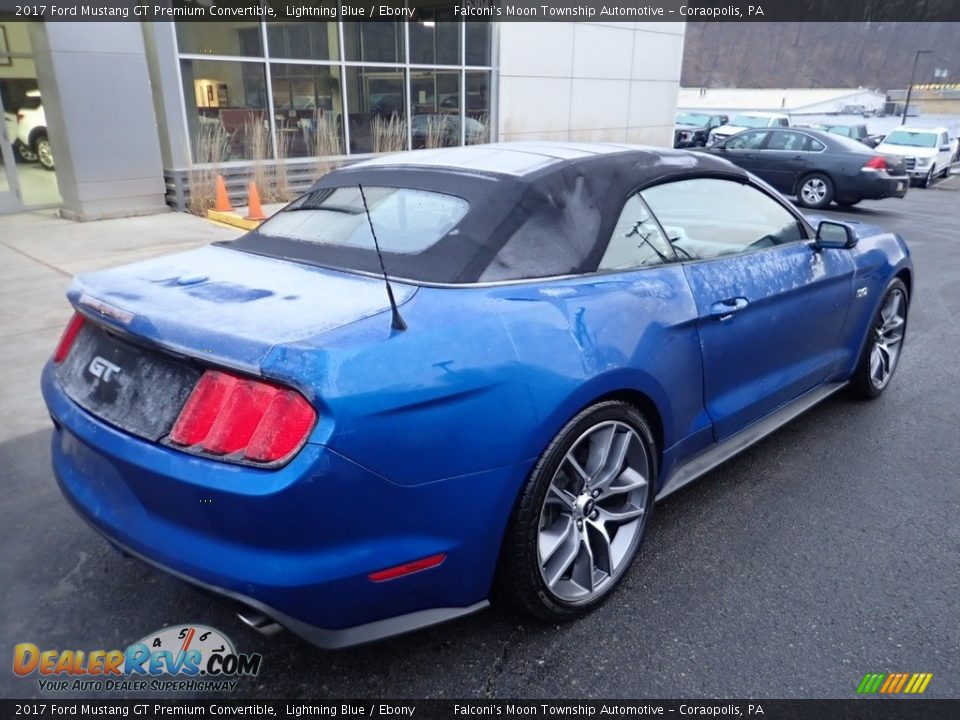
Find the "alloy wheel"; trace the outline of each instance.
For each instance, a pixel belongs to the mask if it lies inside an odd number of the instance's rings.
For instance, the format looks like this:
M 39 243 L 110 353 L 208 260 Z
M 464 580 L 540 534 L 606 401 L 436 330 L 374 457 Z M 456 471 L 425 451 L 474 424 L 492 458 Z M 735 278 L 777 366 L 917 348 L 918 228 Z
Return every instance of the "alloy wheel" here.
M 575 604 L 584 604 L 598 597 L 628 566 L 644 529 L 644 515 L 648 512 L 650 464 L 645 444 L 633 427 L 621 421 L 603 421 L 591 427 L 574 442 L 551 480 L 540 514 L 538 537 L 538 563 L 542 579 L 551 593 L 561 600 Z
M 819 178 L 811 178 L 804 182 L 801 188 L 801 193 L 803 201 L 810 205 L 816 205 L 822 202 L 827 194 L 827 187 L 825 182 Z
M 890 380 L 900 355 L 906 322 L 906 305 L 904 293 L 899 289 L 893 289 L 886 298 L 880 312 L 880 316 L 874 329 L 870 358 L 869 373 L 870 381 L 878 390 L 884 388 Z
M 54 167 L 54 160 L 52 150 L 49 141 L 45 137 L 37 142 L 36 148 L 38 157 L 40 162 L 44 167 L 49 169 Z

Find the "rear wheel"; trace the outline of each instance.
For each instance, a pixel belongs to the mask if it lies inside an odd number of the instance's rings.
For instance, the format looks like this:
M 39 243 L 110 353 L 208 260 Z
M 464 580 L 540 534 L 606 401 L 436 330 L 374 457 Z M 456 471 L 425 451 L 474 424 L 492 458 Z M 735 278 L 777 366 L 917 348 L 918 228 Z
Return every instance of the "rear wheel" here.
M 821 209 L 827 207 L 833 199 L 834 193 L 833 184 L 829 177 L 821 173 L 813 173 L 801 179 L 797 192 L 797 199 L 802 206 L 814 209 Z
M 53 171 L 55 169 L 52 149 L 50 145 L 47 135 L 40 135 L 37 139 L 35 143 L 36 154 L 40 163 L 45 169 Z
M 854 393 L 862 398 L 871 399 L 878 397 L 887 387 L 897 366 L 902 349 L 906 330 L 909 299 L 905 284 L 898 277 L 889 284 L 868 331 L 868 337 L 859 363 L 851 380 L 851 388 Z
M 499 577 L 500 590 L 515 604 L 535 616 L 552 622 L 581 616 L 602 602 L 619 582 L 637 553 L 651 513 L 656 472 L 656 452 L 648 423 L 635 407 L 618 400 L 596 404 L 577 415 L 561 430 L 539 460 L 524 487 L 506 533 Z

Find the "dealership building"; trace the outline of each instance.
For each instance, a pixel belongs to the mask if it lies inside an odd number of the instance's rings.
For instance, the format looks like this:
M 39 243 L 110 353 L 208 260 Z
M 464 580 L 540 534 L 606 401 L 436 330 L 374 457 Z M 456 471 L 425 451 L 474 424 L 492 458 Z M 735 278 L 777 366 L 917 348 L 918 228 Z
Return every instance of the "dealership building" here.
M 680 22 L 622 23 L 457 21 L 449 7 L 440 7 L 404 22 L 306 21 L 284 22 L 21 22 L 0 16 L 0 98 L 5 116 L 0 183 L 0 213 L 58 206 L 65 217 L 84 220 L 189 208 L 212 174 L 223 174 L 238 197 L 249 178 L 269 178 L 290 193 L 302 188 L 332 166 L 380 152 L 505 140 L 578 140 L 670 145 L 677 102 L 685 26 Z

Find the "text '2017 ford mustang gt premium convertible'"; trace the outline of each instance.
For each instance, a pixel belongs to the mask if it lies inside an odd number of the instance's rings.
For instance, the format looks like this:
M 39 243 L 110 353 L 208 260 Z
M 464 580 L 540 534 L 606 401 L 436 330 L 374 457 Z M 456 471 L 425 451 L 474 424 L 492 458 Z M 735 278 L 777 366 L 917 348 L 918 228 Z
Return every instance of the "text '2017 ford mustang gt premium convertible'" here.
M 823 222 L 815 228 L 776 192 L 732 164 L 711 155 L 613 145 L 526 143 L 429 150 L 380 157 L 333 172 L 258 229 L 233 241 L 78 277 L 67 294 L 76 311 L 42 377 L 43 394 L 55 424 L 51 456 L 60 487 L 75 509 L 114 545 L 175 575 L 224 595 L 325 648 L 364 642 L 463 615 L 486 606 L 494 586 L 528 612 L 551 621 L 581 615 L 611 593 L 637 553 L 655 502 L 844 386 L 872 398 L 887 387 L 902 350 L 913 278 L 908 249 L 900 237 L 866 225 Z

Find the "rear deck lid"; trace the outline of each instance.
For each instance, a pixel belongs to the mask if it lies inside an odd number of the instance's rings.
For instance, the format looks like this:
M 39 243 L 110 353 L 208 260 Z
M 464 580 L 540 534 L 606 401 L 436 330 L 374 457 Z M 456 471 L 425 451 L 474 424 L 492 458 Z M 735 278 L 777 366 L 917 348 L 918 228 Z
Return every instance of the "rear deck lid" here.
M 67 293 L 72 303 L 92 316 L 103 315 L 106 320 L 134 337 L 145 339 L 177 353 L 248 372 L 259 373 L 264 359 L 275 346 L 308 338 L 390 309 L 382 279 L 324 269 L 209 245 L 196 250 L 78 276 Z M 412 297 L 417 287 L 394 283 L 394 292 L 399 305 Z

